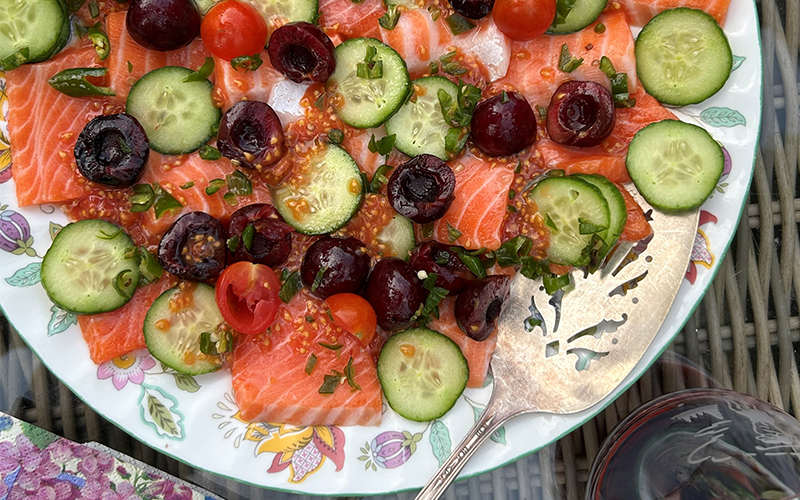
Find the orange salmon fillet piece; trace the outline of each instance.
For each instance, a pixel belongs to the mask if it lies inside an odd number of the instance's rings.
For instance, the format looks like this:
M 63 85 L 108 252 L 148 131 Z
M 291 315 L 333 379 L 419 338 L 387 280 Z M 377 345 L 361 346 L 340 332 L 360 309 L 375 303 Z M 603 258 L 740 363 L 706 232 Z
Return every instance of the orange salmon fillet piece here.
M 706 12 L 716 19 L 720 25 L 724 24 L 729 6 L 731 0 L 615 0 L 609 3 L 608 9 L 620 9 L 624 12 L 629 23 L 634 26 L 643 26 L 656 15 L 668 9 L 679 7 L 686 7 L 701 10 Z
M 80 67 L 99 67 L 100 63 L 92 46 L 63 51 L 49 61 L 31 65 L 25 65 L 6 73 L 9 102 L 8 123 L 14 178 L 19 206 L 66 201 L 80 197 L 84 192 L 85 180 L 78 171 L 74 158 L 74 145 L 85 124 L 102 113 L 105 101 L 100 99 L 73 98 L 55 90 L 46 82 L 55 74 L 66 69 Z
M 234 394 L 243 419 L 251 421 L 285 422 L 295 425 L 379 425 L 382 414 L 381 390 L 376 371 L 373 350 L 362 347 L 356 338 L 333 325 L 322 302 L 301 291 L 287 304 L 282 305 L 270 333 L 239 338 L 234 352 L 231 370 Z M 339 384 L 332 394 L 319 394 L 325 376 L 334 370 L 343 373 L 351 357 L 355 375 L 352 379 L 360 386 L 360 390 L 352 390 L 348 383 Z M 310 375 L 304 372 L 311 352 L 317 356 L 317 362 Z M 337 352 L 320 346 L 318 342 L 343 345 Z
M 146 314 L 155 299 L 174 284 L 173 280 L 165 276 L 160 279 L 155 283 L 138 288 L 129 302 L 119 309 L 110 312 L 93 315 L 82 315 L 76 316 L 84 338 L 88 345 L 92 361 L 96 364 L 101 364 L 115 358 L 146 347 L 142 328 Z
M 445 215 L 434 223 L 434 238 L 442 243 L 460 245 L 470 249 L 478 248 L 497 249 L 501 245 L 503 222 L 507 211 L 508 193 L 514 178 L 515 161 L 508 163 L 502 161 L 484 160 L 469 152 L 458 159 L 450 162 L 455 174 L 456 182 L 454 193 L 455 198 Z M 457 238 L 452 238 L 452 228 L 461 233 Z

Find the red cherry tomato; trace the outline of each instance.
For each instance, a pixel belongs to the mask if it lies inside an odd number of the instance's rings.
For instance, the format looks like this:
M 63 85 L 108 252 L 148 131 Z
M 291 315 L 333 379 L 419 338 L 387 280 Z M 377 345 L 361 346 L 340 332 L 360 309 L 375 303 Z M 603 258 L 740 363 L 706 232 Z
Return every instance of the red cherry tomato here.
M 203 19 L 201 26 L 201 35 L 204 45 L 216 56 L 229 61 L 239 56 L 259 54 L 264 48 L 268 39 L 268 30 L 266 22 L 260 13 L 250 4 L 236 0 L 225 0 L 212 7 Z
M 500 31 L 512 39 L 520 41 L 527 41 L 542 35 L 551 25 L 555 17 L 556 9 L 556 0 L 496 0 L 493 9 L 493 17 Z
M 225 321 L 238 331 L 245 334 L 255 334 L 263 332 L 272 324 L 276 317 L 280 303 L 279 295 L 280 285 L 279 279 L 272 269 L 264 265 L 241 261 L 226 268 L 222 273 L 216 285 L 215 295 L 217 304 Z
M 358 295 L 351 293 L 340 293 L 328 297 L 325 302 L 329 308 L 335 324 L 341 328 L 357 337 L 363 346 L 367 346 L 372 340 L 376 332 L 377 322 L 376 314 L 373 308 L 367 300 Z

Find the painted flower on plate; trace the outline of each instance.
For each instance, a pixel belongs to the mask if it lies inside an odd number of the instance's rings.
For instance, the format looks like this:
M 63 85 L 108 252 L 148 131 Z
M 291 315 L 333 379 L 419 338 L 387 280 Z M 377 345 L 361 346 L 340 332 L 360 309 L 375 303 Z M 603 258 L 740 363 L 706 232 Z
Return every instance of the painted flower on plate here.
M 168 479 L 163 479 L 153 483 L 146 488 L 143 494 L 145 498 L 156 498 L 166 500 L 192 500 L 192 490 L 188 487 L 177 483 Z
M 246 431 L 245 440 L 259 442 L 255 451 L 256 455 L 269 452 L 277 453 L 268 472 L 275 473 L 289 468 L 291 473 L 290 482 L 297 483 L 304 481 L 307 477 L 321 468 L 327 457 L 334 462 L 337 471 L 341 470 L 344 464 L 344 446 L 345 438 L 344 433 L 336 426 L 320 426 L 298 427 L 283 424 L 263 423 L 251 423 Z
M 103 380 L 111 378 L 114 386 L 117 390 L 121 390 L 130 382 L 136 384 L 141 384 L 144 380 L 145 370 L 152 368 L 156 363 L 146 350 L 140 350 L 129 354 L 115 358 L 99 366 L 97 372 L 98 379 Z
M 373 439 L 371 443 L 371 457 L 374 463 L 379 467 L 389 469 L 398 467 L 405 463 L 412 455 L 411 443 L 414 441 L 406 433 L 397 431 L 388 431 L 380 434 Z

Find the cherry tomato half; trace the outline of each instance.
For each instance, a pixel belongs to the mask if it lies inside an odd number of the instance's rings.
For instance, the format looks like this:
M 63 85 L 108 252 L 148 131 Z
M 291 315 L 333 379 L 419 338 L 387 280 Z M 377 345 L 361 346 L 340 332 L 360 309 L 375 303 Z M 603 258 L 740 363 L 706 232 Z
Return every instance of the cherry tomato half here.
M 279 279 L 272 269 L 264 265 L 241 261 L 227 267 L 220 276 L 216 285 L 215 295 L 217 304 L 225 321 L 238 331 L 245 334 L 255 334 L 263 332 L 272 324 L 276 317 L 280 303 L 279 295 L 280 285 Z
M 225 0 L 212 7 L 203 19 L 201 26 L 201 35 L 204 45 L 216 56 L 229 61 L 240 56 L 258 54 L 264 49 L 268 39 L 268 27 L 262 15 L 250 4 L 236 0 Z
M 493 9 L 493 17 L 500 31 L 512 39 L 520 41 L 527 41 L 542 35 L 551 25 L 556 15 L 556 0 L 496 0 Z
M 335 324 L 341 328 L 357 337 L 363 346 L 367 346 L 372 340 L 376 332 L 377 322 L 376 314 L 373 308 L 367 300 L 358 295 L 351 293 L 340 293 L 328 297 L 325 301 L 326 305 L 328 306 Z

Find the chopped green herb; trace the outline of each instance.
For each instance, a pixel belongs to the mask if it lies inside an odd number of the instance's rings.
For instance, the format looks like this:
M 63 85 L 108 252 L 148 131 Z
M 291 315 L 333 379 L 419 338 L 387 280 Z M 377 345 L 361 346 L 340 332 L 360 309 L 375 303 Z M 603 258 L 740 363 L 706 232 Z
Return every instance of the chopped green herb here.
M 314 317 L 310 315 L 306 315 L 305 318 L 306 322 L 310 323 L 314 323 L 315 321 Z
M 559 69 L 564 72 L 570 73 L 579 67 L 583 62 L 583 58 L 579 59 L 571 56 L 568 46 L 565 42 L 561 48 L 559 60 Z
M 209 145 L 203 145 L 199 150 L 199 156 L 204 160 L 214 161 L 220 159 L 222 156 L 221 152 L 216 148 Z
M 433 75 L 437 74 L 439 71 L 439 66 L 438 62 L 434 61 L 430 61 L 430 74 Z
M 374 60 L 377 55 L 377 49 L 371 45 L 367 47 L 364 61 L 357 64 L 356 76 L 360 78 L 369 79 L 379 79 L 383 77 L 383 64 L 382 60 Z
M 223 201 L 232 206 L 237 206 L 238 204 L 238 200 L 236 195 L 230 192 L 226 192 L 222 197 Z
M 485 268 L 480 258 L 469 254 L 464 252 L 459 254 L 460 261 L 472 272 L 479 278 L 486 277 L 486 273 Z
M 98 239 L 107 240 L 112 240 L 114 239 L 124 231 L 120 228 L 118 228 L 113 231 L 114 232 L 108 233 L 102 230 L 100 231 L 100 235 L 96 236 Z
M 516 195 L 516 191 L 514 189 L 510 189 L 509 192 L 509 196 L 508 194 L 509 199 L 513 200 L 514 199 Z
M 400 11 L 397 10 L 397 5 L 393 4 L 389 4 L 387 7 L 387 11 L 384 15 L 379 18 L 379 22 L 380 26 L 387 30 L 391 30 L 395 28 L 399 20 L 400 16 Z
M 450 62 L 454 60 L 457 55 L 457 51 L 453 50 L 443 55 L 439 58 L 442 63 L 445 64 Z
M 179 209 L 184 206 L 167 191 L 162 188 L 158 183 L 153 183 L 152 186 L 155 197 L 153 205 L 156 219 L 160 218 L 165 212 Z
M 558 26 L 565 23 L 567 15 L 570 13 L 575 4 L 576 0 L 557 0 L 556 5 L 556 15 L 553 24 L 554 27 Z
M 636 101 L 635 98 L 630 98 L 628 86 L 628 77 L 627 73 L 617 73 L 610 59 L 606 56 L 602 56 L 599 67 L 609 78 L 611 85 L 611 91 L 615 107 L 622 108 L 629 108 L 634 106 Z
M 357 390 L 361 390 L 361 388 L 355 381 L 356 371 L 352 364 L 354 358 L 350 357 L 346 366 L 344 370 L 344 374 L 348 384 L 351 388 L 351 392 L 355 392 Z
M 135 286 L 132 290 L 130 285 L 133 285 L 132 277 L 126 276 L 133 273 L 130 269 L 125 269 L 116 275 L 115 279 L 111 282 L 116 292 L 122 297 L 130 299 L 135 291 Z
M 434 258 L 434 262 L 437 264 L 442 265 L 447 264 L 450 260 L 450 253 L 449 253 L 445 251 L 439 251 L 435 253 Z
M 454 154 L 460 152 L 466 144 L 468 137 L 467 129 L 462 127 L 451 127 L 445 137 L 445 149 L 446 151 Z
M 186 76 L 183 80 L 183 82 L 198 82 L 202 81 L 207 80 L 209 76 L 213 73 L 215 64 L 213 57 L 206 57 L 203 65 L 194 72 Z
M 124 138 L 120 137 L 118 143 L 120 147 L 120 148 L 125 154 L 129 154 L 133 151 L 131 148 L 124 139 Z
M 597 225 L 583 218 L 579 218 L 579 234 L 585 235 L 590 234 L 596 234 L 608 228 L 604 226 Z
M 339 375 L 325 375 L 323 384 L 321 386 L 318 390 L 319 394 L 333 394 L 338 386 L 341 382 L 342 377 Z
M 520 161 L 518 161 L 514 171 L 515 174 L 520 174 L 522 169 L 522 162 Z
M 549 213 L 545 213 L 544 218 L 545 225 L 549 228 L 554 231 L 558 231 L 558 228 L 555 223 L 551 217 Z
M 432 4 L 428 5 L 427 9 L 431 15 L 432 21 L 436 22 L 440 16 L 442 12 L 440 8 L 436 5 Z
M 160 265 L 157 258 L 142 245 L 139 249 L 139 260 L 140 284 L 146 284 L 151 283 L 161 278 L 163 274 L 163 270 Z
M 251 249 L 253 240 L 255 233 L 255 228 L 253 223 L 249 223 L 242 232 L 241 238 L 245 248 L 249 252 Z
M 501 103 L 503 103 L 504 104 L 509 102 L 509 98 L 507 93 L 504 89 L 501 94 Z
M 109 56 L 110 50 L 110 43 L 108 37 L 99 29 L 95 27 L 90 27 L 87 32 L 88 37 L 92 42 L 99 60 L 104 60 Z
M 203 354 L 210 355 L 218 355 L 231 350 L 233 344 L 230 332 L 222 332 L 218 333 L 219 339 L 215 342 L 211 340 L 212 336 L 212 332 L 202 332 L 200 338 L 200 350 Z
M 594 28 L 594 30 L 596 33 L 601 34 L 605 32 L 606 30 L 606 28 L 604 24 L 602 23 L 598 23 Z
M 89 82 L 86 77 L 95 77 L 97 78 L 105 76 L 107 72 L 107 68 L 71 68 L 59 72 L 48 80 L 49 85 L 58 91 L 72 97 L 105 96 L 115 96 L 116 94 L 109 87 L 99 87 Z
M 283 281 L 279 294 L 281 301 L 288 304 L 294 296 L 299 292 L 303 285 L 299 271 L 292 271 Z
M 324 348 L 327 349 L 331 350 L 335 352 L 338 351 L 343 348 L 343 344 L 331 344 L 323 342 L 318 342 L 318 346 L 319 345 Z
M 245 174 L 239 170 L 236 170 L 230 174 L 226 175 L 226 183 L 227 181 L 228 192 L 236 196 L 248 196 L 252 194 L 252 184 Z
M 209 182 L 208 186 L 204 189 L 207 195 L 212 195 L 214 194 L 225 185 L 225 181 L 222 179 L 214 179 Z
M 543 274 L 542 279 L 545 290 L 548 294 L 552 294 L 558 290 L 570 285 L 570 275 L 566 274 L 561 276 L 556 275 L 548 272 Z
M 329 142 L 337 145 L 341 144 L 344 140 L 344 134 L 342 130 L 338 129 L 333 129 L 328 132 L 328 138 Z
M 325 273 L 329 270 L 328 266 L 323 266 L 318 270 L 316 274 L 310 290 L 312 293 L 316 291 L 322 283 Z
M 305 371 L 306 374 L 311 375 L 315 366 L 316 366 L 317 360 L 318 359 L 316 355 L 312 353 L 309 357 L 304 371 Z
M 519 235 L 503 243 L 495 253 L 498 266 L 505 267 L 517 266 L 522 264 L 522 258 L 528 256 L 533 246 L 533 241 L 529 238 L 523 235 Z
M 448 26 L 451 32 L 456 36 L 471 30 L 475 28 L 475 24 L 457 13 L 453 13 L 453 14 L 447 17 L 446 20 Z
M 97 0 L 90 0 L 88 6 L 89 12 L 92 19 L 94 19 L 98 17 L 100 13 L 98 4 Z
M 516 207 L 513 206 L 509 204 L 507 204 L 507 211 L 514 213 L 518 212 L 517 211 Z
M 450 242 L 453 242 L 457 240 L 461 237 L 462 233 L 448 222 L 446 223 L 448 234 L 448 238 Z
M 148 184 L 138 184 L 133 187 L 133 193 L 129 198 L 131 205 L 130 211 L 136 213 L 147 211 L 153 204 L 155 199 L 155 195 L 152 187 Z
M 376 171 L 369 185 L 369 193 L 379 193 L 382 186 L 388 183 L 388 175 L 393 169 L 393 167 L 389 165 L 381 165 Z
M 30 51 L 29 47 L 25 47 L 13 53 L 0 61 L 0 71 L 10 71 L 17 68 L 30 60 Z
M 616 72 L 615 68 L 614 68 L 613 64 L 609 58 L 603 55 L 601 58 L 599 67 L 602 72 L 606 74 L 609 78 L 613 77 Z
M 324 110 L 326 98 L 326 95 L 327 94 L 323 93 L 315 100 L 314 105 L 317 109 L 321 111 Z
M 237 71 L 241 70 L 245 72 L 251 71 L 255 71 L 263 64 L 263 60 L 261 58 L 259 54 L 255 54 L 251 56 L 241 56 L 234 58 L 231 62 L 231 66 Z
M 455 62 L 450 62 L 442 64 L 442 70 L 446 73 L 453 76 L 457 76 L 465 74 L 468 72 L 468 69 Z
M 434 231 L 434 225 L 431 221 L 431 223 L 427 223 L 422 225 L 422 235 L 423 239 L 430 239 L 433 237 Z
M 538 105 L 536 107 L 539 117 L 543 119 L 547 117 L 548 112 L 548 108 L 544 106 Z
M 240 236 L 235 234 L 236 235 L 234 235 L 227 239 L 226 244 L 228 248 L 231 252 L 234 252 L 237 248 L 241 239 Z
M 396 139 L 396 135 L 394 134 L 384 137 L 379 140 L 376 140 L 374 134 L 373 134 L 370 139 L 368 146 L 369 151 L 373 153 L 377 153 L 381 155 L 386 156 L 390 154 L 394 146 Z
M 67 8 L 70 13 L 78 12 L 85 2 L 85 0 L 67 0 L 66 3 Z
M 133 64 L 129 61 L 127 61 L 127 67 L 128 73 L 131 73 L 133 70 Z
M 196 184 L 192 181 L 190 181 L 180 186 L 180 189 L 185 190 L 190 188 L 194 186 Z

